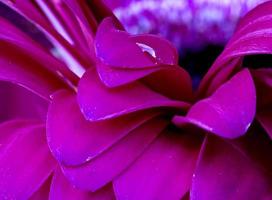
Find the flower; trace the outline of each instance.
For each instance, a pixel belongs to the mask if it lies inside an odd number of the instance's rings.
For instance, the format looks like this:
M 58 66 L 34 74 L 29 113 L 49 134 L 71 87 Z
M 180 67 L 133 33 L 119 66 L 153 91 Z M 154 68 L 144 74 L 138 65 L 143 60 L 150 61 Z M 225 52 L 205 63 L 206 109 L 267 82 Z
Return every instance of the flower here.
M 48 198 L 81 199 L 180 199 L 184 198 L 197 199 L 268 199 L 272 198 L 271 177 L 272 160 L 267 156 L 272 152 L 271 135 L 271 115 L 269 90 L 271 90 L 270 69 L 248 69 L 241 60 L 255 54 L 271 54 L 270 21 L 269 9 L 272 2 L 263 4 L 252 11 L 241 21 L 235 34 L 203 79 L 196 93 L 193 91 L 190 76 L 184 69 L 178 66 L 178 55 L 176 49 L 165 39 L 151 35 L 130 35 L 100 2 L 93 1 L 91 13 L 85 1 L 58 1 L 22 4 L 18 3 L 8 5 L 20 11 L 20 19 L 29 20 L 41 36 L 36 35 L 31 38 L 2 17 L 0 21 L 5 29 L 0 30 L 0 37 L 6 52 L 1 53 L 1 57 L 0 78 L 24 86 L 50 102 L 45 126 L 44 121 L 11 121 L 0 125 L 3 134 L 0 165 L 1 172 L 0 195 L 4 198 Z M 70 27 L 80 27 L 78 36 Z M 68 20 L 57 21 L 56 15 Z M 24 157 L 31 157 L 26 165 Z M 13 12 L 3 2 L 8 12 Z M 38 10 L 32 6 L 40 6 Z

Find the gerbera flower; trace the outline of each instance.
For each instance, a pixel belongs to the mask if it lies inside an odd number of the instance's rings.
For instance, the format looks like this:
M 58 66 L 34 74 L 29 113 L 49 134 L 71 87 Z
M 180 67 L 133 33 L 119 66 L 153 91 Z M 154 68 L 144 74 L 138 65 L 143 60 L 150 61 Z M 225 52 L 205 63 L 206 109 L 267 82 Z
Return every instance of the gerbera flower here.
M 164 39 L 151 35 L 129 35 L 100 2 L 93 1 L 90 7 L 83 1 L 61 1 L 27 3 L 23 4 L 19 1 L 8 5 L 21 14 L 18 16 L 6 4 L 0 4 L 5 10 L 5 15 L 1 16 L 2 29 L 0 33 L 1 45 L 7 50 L 1 54 L 0 78 L 24 86 L 50 102 L 46 122 L 46 130 L 43 121 L 18 121 L 7 122 L 1 125 L 3 136 L 1 151 L 1 171 L 0 194 L 2 198 L 26 199 L 31 198 L 72 199 L 187 199 L 272 199 L 271 167 L 272 161 L 268 156 L 272 150 L 271 140 L 267 134 L 271 135 L 271 127 L 270 96 L 266 95 L 271 90 L 269 69 L 249 70 L 242 60 L 246 55 L 271 53 L 269 32 L 270 20 L 269 10 L 271 2 L 261 5 L 250 13 L 241 21 L 235 34 L 203 79 L 196 93 L 193 92 L 190 76 L 185 70 L 178 66 L 178 57 L 175 48 Z M 24 33 L 7 20 L 17 16 L 26 24 L 31 22 L 32 28 L 40 34 Z M 71 27 L 78 27 L 80 38 Z M 30 157 L 29 162 L 25 162 L 25 157 Z M 257 120 L 253 119 L 257 109 Z

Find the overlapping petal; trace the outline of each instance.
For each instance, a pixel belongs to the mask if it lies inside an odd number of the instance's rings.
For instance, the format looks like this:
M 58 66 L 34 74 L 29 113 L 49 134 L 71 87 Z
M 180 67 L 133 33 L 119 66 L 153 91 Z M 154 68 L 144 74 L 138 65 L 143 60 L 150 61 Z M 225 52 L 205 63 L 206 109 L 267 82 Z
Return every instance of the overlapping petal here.
M 27 88 L 39 95 L 49 100 L 49 96 L 55 91 L 61 88 L 69 88 L 65 82 L 62 78 L 57 76 L 57 70 L 61 70 L 62 63 L 56 60 L 39 47 L 32 44 L 31 40 L 5 20 L 0 17 L 0 22 L 1 26 L 0 31 L 0 37 L 1 49 L 6 49 L 3 51 L 1 51 L 0 60 L 0 79 L 22 85 Z M 8 31 L 7 33 L 6 28 Z
M 100 190 L 94 193 L 87 191 L 83 191 L 76 188 L 72 185 L 71 184 L 64 176 L 61 170 L 59 168 L 55 171 L 50 191 L 50 200 L 61 200 L 63 199 L 68 200 L 72 200 L 76 199 L 81 200 L 113 200 L 115 199 L 111 184 L 106 186 Z
M 227 80 L 232 73 L 241 66 L 240 59 L 247 55 L 260 54 L 271 54 L 272 50 L 272 45 L 271 22 L 271 15 L 268 9 L 272 6 L 271 2 L 267 2 L 258 6 L 251 12 L 244 17 L 238 27 L 235 33 L 220 56 L 216 60 L 203 79 L 201 83 L 198 91 L 198 95 L 202 97 L 206 95 L 210 95 L 214 91 L 223 83 Z M 232 69 L 225 73 L 225 78 L 220 78 L 220 81 L 217 77 L 217 74 L 226 68 Z M 217 78 L 216 82 L 212 79 Z
M 81 164 L 90 160 L 102 153 L 124 137 L 140 125 L 159 114 L 158 112 L 145 112 L 141 114 L 131 115 L 110 120 L 107 120 L 99 122 L 91 122 L 86 120 L 82 114 L 77 103 L 75 94 L 68 91 L 61 91 L 53 95 L 51 104 L 48 112 L 47 129 L 47 137 L 49 146 L 52 152 L 59 162 L 68 166 Z
M 52 179 L 52 174 L 43 184 L 29 199 L 30 200 L 47 200 L 49 199 L 49 195 Z
M 125 199 L 136 200 L 138 199 L 147 200 L 151 199 L 164 200 L 170 199 L 175 200 L 181 199 L 186 194 L 189 189 L 201 142 L 200 138 L 193 133 L 187 133 L 165 130 L 161 136 L 155 140 L 140 158 L 130 167 L 114 180 L 114 188 L 117 199 Z
M 271 149 L 272 151 L 271 141 L 265 136 L 263 132 L 258 130 L 243 138 L 239 141 L 225 141 L 210 135 L 206 139 L 205 143 L 203 145 L 202 152 L 195 172 L 190 196 L 192 200 L 223 199 L 232 199 L 249 200 L 262 199 L 267 200 L 272 198 L 272 190 L 271 186 L 272 182 L 271 166 L 272 168 Z
M 176 49 L 167 41 L 157 36 L 147 35 L 149 34 L 132 36 L 125 32 L 115 19 L 109 17 L 104 20 L 99 27 L 96 36 L 96 52 L 98 57 L 97 68 L 101 80 L 109 87 L 114 87 L 128 83 L 146 76 L 154 72 L 162 70 L 175 68 L 178 62 L 178 55 Z
M 156 59 L 149 54 L 144 54 L 140 46 L 135 43 L 128 33 L 122 30 L 121 26 L 118 21 L 111 17 L 107 17 L 109 18 L 104 19 L 100 25 L 98 29 L 96 34 L 95 43 L 96 53 L 98 57 L 104 64 L 116 67 L 123 68 L 143 68 L 150 67 L 154 66 L 155 60 Z
M 0 120 L 1 122 L 6 120 L 19 119 L 30 119 L 45 120 L 46 118 L 48 105 L 48 101 L 47 101 L 24 88 L 20 86 L 6 82 L 0 82 L 0 96 L 2 97 L 0 101 L 1 102 L 0 107 Z M 20 99 L 20 101 L 17 100 Z
M 63 166 L 64 173 L 71 183 L 82 189 L 90 190 L 95 191 L 100 188 L 111 182 L 114 178 L 127 168 L 137 157 L 141 155 L 148 146 L 161 132 L 165 128 L 169 121 L 162 118 L 156 118 L 152 119 L 131 132 L 125 137 L 104 152 L 87 163 L 81 166 L 71 167 Z
M 131 84 L 115 88 L 108 88 L 102 84 L 97 76 L 96 71 L 90 68 L 84 75 L 81 79 L 78 88 L 78 100 L 80 108 L 84 115 L 86 119 L 93 121 L 103 120 L 116 117 L 138 111 L 142 111 L 148 109 L 161 107 L 165 108 L 182 110 L 186 110 L 189 105 L 188 103 L 181 101 L 170 100 L 170 99 L 159 94 L 153 91 L 140 82 L 136 82 Z
M 11 121 L 0 125 L 1 133 L 0 139 L 2 144 L 0 148 L 1 153 L 0 158 L 0 167 L 1 171 L 0 176 L 0 197 L 3 199 L 28 199 L 47 179 L 55 168 L 56 162 L 52 157 L 46 143 L 45 132 L 44 126 L 34 121 L 20 121 Z
M 251 72 L 253 76 L 256 87 L 257 97 L 257 113 L 256 117 L 266 131 L 268 135 L 272 138 L 272 128 L 271 124 L 272 120 L 272 108 L 271 104 L 272 98 L 272 69 L 268 68 L 262 68 L 255 70 L 251 70 Z
M 224 84 L 211 96 L 198 102 L 192 106 L 186 116 L 186 117 L 174 117 L 174 123 L 178 125 L 188 122 L 196 125 L 202 128 L 219 136 L 227 138 L 233 138 L 238 137 L 245 134 L 255 116 L 256 104 L 256 95 L 254 83 L 250 73 L 247 69 L 244 69 Z

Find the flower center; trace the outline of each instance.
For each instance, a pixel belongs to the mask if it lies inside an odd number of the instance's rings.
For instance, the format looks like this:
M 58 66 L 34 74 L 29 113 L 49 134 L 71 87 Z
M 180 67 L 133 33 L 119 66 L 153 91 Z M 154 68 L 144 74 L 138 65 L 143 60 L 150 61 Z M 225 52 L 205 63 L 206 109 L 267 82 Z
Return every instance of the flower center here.
M 179 65 L 186 69 L 190 74 L 192 78 L 193 83 L 193 87 L 195 90 L 198 86 L 203 76 L 204 76 L 215 60 L 223 50 L 223 46 L 209 45 L 204 48 L 200 50 L 196 51 L 188 49 L 184 50 L 180 54 L 179 61 Z

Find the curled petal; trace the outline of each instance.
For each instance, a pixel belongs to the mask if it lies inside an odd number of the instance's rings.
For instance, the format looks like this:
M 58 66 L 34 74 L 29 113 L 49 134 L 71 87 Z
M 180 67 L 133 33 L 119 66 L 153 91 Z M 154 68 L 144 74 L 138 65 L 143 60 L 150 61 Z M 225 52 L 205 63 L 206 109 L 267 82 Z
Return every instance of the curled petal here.
M 110 182 L 118 175 L 128 167 L 136 159 L 161 132 L 165 127 L 168 123 L 166 119 L 156 118 L 147 122 L 141 126 L 134 130 L 129 133 L 128 135 L 101 154 L 83 165 L 79 166 L 71 167 L 63 166 L 63 170 L 65 175 L 73 184 L 82 189 L 94 191 L 104 186 Z
M 132 115 L 99 122 L 91 122 L 86 120 L 82 114 L 77 103 L 75 94 L 68 91 L 60 91 L 53 95 L 53 99 L 48 112 L 47 127 L 47 136 L 50 149 L 58 161 L 68 166 L 82 164 L 94 158 L 109 148 L 115 143 L 124 137 L 130 132 L 139 126 L 155 116 L 159 113 L 146 112 L 141 114 Z
M 188 103 L 180 101 L 175 101 L 161 95 L 149 89 L 149 88 L 138 82 L 123 86 L 115 88 L 108 88 L 102 84 L 98 78 L 95 70 L 89 69 L 84 75 L 80 81 L 78 89 L 78 101 L 81 109 L 86 119 L 93 121 L 103 120 L 120 116 L 138 111 L 142 111 L 148 109 L 161 107 L 184 110 L 188 108 Z
M 102 62 L 101 61 L 97 61 L 96 66 L 97 71 L 99 75 L 100 80 L 108 87 L 112 87 L 110 88 L 116 87 L 133 82 L 134 81 L 149 75 L 153 73 L 154 72 L 164 69 L 168 69 L 170 67 L 163 66 L 147 68 L 148 69 L 130 69 L 114 68 L 110 66 L 106 65 Z
M 0 150 L 0 167 L 1 171 L 0 176 L 0 195 L 1 199 L 27 199 L 32 196 L 47 179 L 50 175 L 55 167 L 55 161 L 51 155 L 46 142 L 44 127 L 35 121 L 11 121 L 0 125 L 0 133 L 1 131 L 0 141 L 1 145 Z
M 190 187 L 192 178 L 201 142 L 200 143 L 200 138 L 193 134 L 179 132 L 179 133 L 167 130 L 165 130 L 158 139 L 157 138 L 137 161 L 118 177 L 113 181 L 114 189 L 117 199 L 143 200 L 156 199 L 170 199 L 177 200 L 182 198 L 186 194 Z
M 0 17 L 0 40 L 1 48 L 5 49 L 5 51 L 1 51 L 0 58 L 0 79 L 3 80 L 12 82 L 23 86 L 41 96 L 49 100 L 49 97 L 52 93 L 61 88 L 68 88 L 64 80 L 57 76 L 58 67 L 56 67 L 59 63 L 48 54 L 39 47 L 32 44 L 34 43 L 22 33 L 3 19 Z M 45 63 L 52 67 L 51 68 L 46 66 Z
M 271 158 L 272 148 L 271 143 L 259 130 L 253 135 L 247 136 L 240 141 L 239 142 L 225 141 L 210 135 L 207 137 L 202 149 L 193 180 L 190 196 L 192 200 L 223 199 L 256 200 L 254 199 L 272 199 L 272 179 L 271 172 L 272 162 Z
M 122 30 L 114 18 L 106 18 L 101 24 L 98 29 L 96 36 L 96 51 L 97 55 L 102 62 L 106 65 L 110 66 L 114 68 L 118 68 L 137 69 L 153 67 L 157 65 L 176 65 L 178 62 L 178 55 L 177 51 L 169 42 L 164 39 L 157 36 L 148 35 L 143 35 L 131 36 L 126 32 Z
M 256 54 L 272 54 L 272 41 L 271 20 L 272 16 L 270 11 L 271 7 L 271 2 L 267 2 L 257 7 L 247 14 L 240 23 L 235 33 L 220 56 L 216 60 L 203 79 L 201 83 L 198 91 L 198 95 L 202 97 L 209 95 L 213 92 L 223 83 L 227 80 L 229 76 L 235 69 L 239 69 L 241 67 L 241 63 L 239 63 L 239 59 L 241 59 L 245 56 Z M 226 68 L 226 67 L 231 68 L 227 74 L 225 72 L 225 78 L 222 78 L 215 83 L 211 83 L 212 79 L 216 78 L 218 73 Z
M 93 193 L 88 191 L 83 191 L 76 188 L 69 182 L 63 174 L 61 170 L 59 168 L 55 171 L 50 191 L 50 200 L 63 200 L 61 199 L 70 200 L 76 200 L 74 199 L 83 200 L 115 200 L 113 190 L 111 185 L 108 185 L 98 191 Z
M 267 16 L 271 14 L 272 3 L 271 1 L 267 1 L 257 6 L 249 12 L 247 13 L 245 17 L 242 18 L 239 22 L 237 26 L 237 31 L 235 32 L 238 32 L 243 29 L 254 24 L 254 22 L 255 22 L 260 19 L 264 16 Z
M 154 59 L 150 54 L 145 54 L 139 46 L 132 40 L 127 32 L 119 30 L 118 23 L 114 18 L 110 17 L 104 19 L 98 29 L 96 35 L 95 41 L 96 53 L 99 59 L 104 63 L 111 66 L 123 68 L 141 68 L 150 67 L 154 65 Z
M 233 138 L 238 137 L 242 135 L 246 132 L 253 120 L 255 115 L 256 105 L 256 97 L 254 84 L 250 72 L 246 69 L 244 69 L 223 85 L 211 96 L 198 102 L 192 106 L 188 113 L 186 117 L 174 117 L 174 123 L 178 125 L 188 122 L 200 127 L 219 136 L 227 138 Z
M 39 26 L 39 22 L 43 24 L 40 19 L 36 12 L 38 9 L 33 8 L 32 3 L 19 0 L 14 4 L 22 6 L 31 13 L 35 15 L 30 19 L 26 17 L 21 14 L 21 12 L 14 8 L 10 8 L 11 4 L 6 5 L 0 2 L 0 25 L 0 37 L 1 41 L 5 41 L 11 44 L 24 51 L 25 53 L 30 55 L 43 65 L 43 67 L 49 70 L 54 73 L 60 73 L 74 83 L 78 81 L 76 76 L 68 69 L 66 65 L 58 60 L 59 57 L 56 55 L 57 47 L 55 45 L 57 39 L 51 39 L 54 37 L 50 37 L 47 32 L 51 29 L 46 26 L 46 32 L 43 28 L 42 29 L 43 25 Z M 37 24 L 30 20 L 32 19 L 38 20 Z M 45 20 L 46 24 L 48 22 Z
M 172 99 L 188 101 L 192 100 L 193 96 L 191 79 L 189 75 L 185 70 L 178 66 L 160 66 L 144 69 L 139 69 L 135 70 L 127 69 L 113 68 L 104 64 L 100 61 L 97 65 L 97 71 L 101 80 L 106 86 L 111 88 L 119 86 L 130 83 L 134 81 L 139 80 L 145 84 L 153 90 L 164 95 L 164 96 L 168 97 Z

